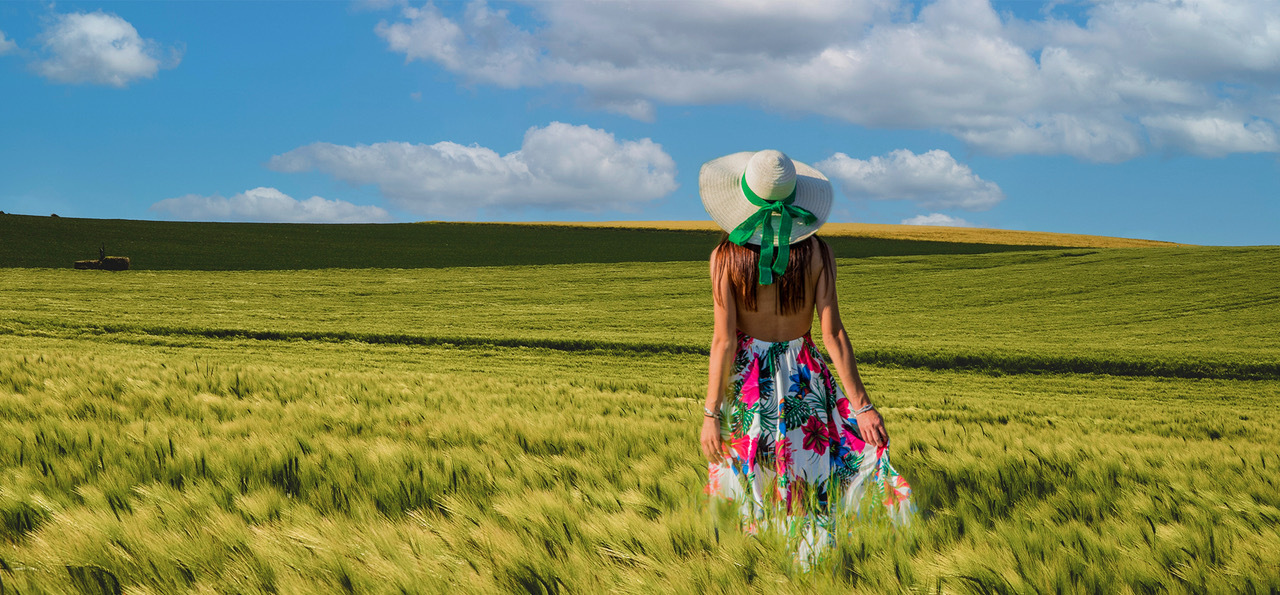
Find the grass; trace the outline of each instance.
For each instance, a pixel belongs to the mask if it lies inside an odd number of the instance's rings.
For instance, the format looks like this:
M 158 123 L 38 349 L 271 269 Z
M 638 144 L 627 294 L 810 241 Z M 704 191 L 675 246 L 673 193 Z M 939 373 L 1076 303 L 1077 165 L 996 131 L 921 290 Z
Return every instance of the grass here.
M 894 436 L 895 464 L 912 482 L 923 516 L 905 532 L 872 525 L 842 544 L 837 556 L 813 573 L 795 573 L 781 544 L 711 529 L 701 491 L 702 473 L 695 447 L 704 358 L 693 355 L 621 355 L 518 348 L 461 348 L 115 335 L 88 338 L 7 337 L 0 356 L 0 508 L 7 534 L 0 539 L 0 579 L 13 592 L 71 591 L 78 572 L 109 576 L 136 592 L 291 592 L 712 591 L 754 590 L 1008 592 L 1082 591 L 1267 592 L 1277 588 L 1280 453 L 1274 381 L 1193 380 L 1075 375 L 994 377 L 980 374 L 867 367 L 865 375 Z
M 0 241 L 4 264 L 40 252 L 72 228 L 144 232 L 137 249 L 197 268 L 207 258 L 181 238 L 199 233 L 250 271 L 146 270 L 109 273 L 33 267 L 0 269 L 0 592 L 672 592 L 1273 593 L 1280 591 L 1280 370 L 1279 248 L 987 249 L 869 240 L 865 252 L 839 252 L 841 306 L 869 388 L 893 436 L 894 464 L 912 484 L 922 515 L 907 529 L 867 523 L 812 573 L 796 572 L 782 543 L 742 536 L 725 515 L 712 519 L 702 492 L 704 472 L 696 447 L 710 326 L 705 257 L 714 236 L 673 231 L 671 261 L 647 262 L 625 243 L 668 237 L 589 229 L 477 226 L 479 235 L 541 234 L 517 254 L 504 255 L 483 242 L 455 267 L 409 261 L 405 238 L 466 232 L 464 226 L 228 226 L 51 220 L 18 228 L 22 246 Z M 275 253 L 307 234 L 366 252 L 353 268 L 316 270 Z M 562 240 L 597 231 L 613 237 L 563 263 Z M 0 226 L 37 219 L 3 216 Z
M 719 240 L 719 231 L 506 224 L 452 223 L 360 224 L 285 224 L 170 222 L 39 217 L 0 214 L 0 267 L 70 268 L 75 260 L 97 257 L 99 248 L 105 245 L 109 254 L 130 257 L 132 270 L 295 270 L 337 268 L 423 268 L 636 262 L 703 261 Z M 834 236 L 829 240 L 837 255 L 846 257 L 997 252 L 1040 248 L 999 243 L 956 243 L 948 241 Z
M 864 361 L 941 369 L 963 368 L 1004 372 L 1069 372 L 1192 377 L 1280 378 L 1280 341 L 1272 329 L 1280 327 L 1280 248 L 1183 248 L 1070 250 L 840 259 L 839 287 L 845 320 Z M 67 270 L 9 269 L 0 278 L 0 333 L 142 331 L 154 334 L 346 339 L 414 344 L 469 344 L 706 353 L 710 315 L 705 263 L 616 263 L 444 269 L 208 272 L 143 271 L 109 274 Z

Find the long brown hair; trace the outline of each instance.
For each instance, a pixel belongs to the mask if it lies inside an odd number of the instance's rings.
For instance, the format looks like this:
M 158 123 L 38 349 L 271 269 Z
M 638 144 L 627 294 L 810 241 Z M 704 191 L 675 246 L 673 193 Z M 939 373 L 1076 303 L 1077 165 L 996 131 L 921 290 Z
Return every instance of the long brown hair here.
M 797 313 L 804 307 L 807 288 L 807 277 L 815 245 L 817 246 L 824 266 L 822 274 L 830 274 L 834 266 L 833 256 L 828 245 L 817 236 L 813 236 L 813 241 L 802 241 L 790 246 L 788 264 L 784 274 L 775 278 L 774 284 L 778 290 L 776 313 L 786 315 Z M 757 311 L 757 291 L 759 279 L 758 265 L 760 256 L 760 247 L 755 245 L 742 246 L 729 241 L 729 235 L 725 232 L 716 251 L 717 258 L 714 264 L 715 279 L 727 274 L 736 300 L 747 311 Z

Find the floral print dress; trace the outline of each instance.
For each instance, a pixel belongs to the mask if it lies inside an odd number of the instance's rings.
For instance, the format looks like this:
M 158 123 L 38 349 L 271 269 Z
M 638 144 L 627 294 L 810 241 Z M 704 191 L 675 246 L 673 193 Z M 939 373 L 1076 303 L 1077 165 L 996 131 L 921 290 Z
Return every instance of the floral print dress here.
M 732 366 L 731 395 L 721 406 L 724 459 L 709 465 L 708 494 L 737 502 L 744 529 L 753 534 L 763 526 L 784 532 L 803 558 L 812 558 L 833 543 L 837 521 L 859 514 L 869 487 L 894 522 L 906 523 L 914 511 L 909 484 L 891 467 L 886 444 L 876 449 L 862 440 L 848 401 L 809 335 L 787 342 L 765 342 L 738 331 L 738 349 Z

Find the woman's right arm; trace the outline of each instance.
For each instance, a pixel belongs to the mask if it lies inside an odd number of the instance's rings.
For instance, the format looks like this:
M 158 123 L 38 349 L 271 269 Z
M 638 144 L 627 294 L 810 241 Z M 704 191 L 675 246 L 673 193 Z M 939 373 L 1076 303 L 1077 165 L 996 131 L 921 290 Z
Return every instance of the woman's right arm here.
M 835 284 L 835 271 L 834 259 L 830 257 L 829 247 L 820 244 L 822 266 L 815 289 L 816 308 L 821 324 L 823 344 L 832 358 L 850 405 L 851 411 L 855 411 L 871 404 L 869 397 L 858 373 L 856 361 L 849 338 L 840 316 Z M 888 442 L 888 435 L 880 415 L 874 408 L 856 416 L 858 427 L 864 441 L 877 447 Z
M 713 413 L 718 413 L 725 396 L 733 358 L 736 354 L 736 306 L 731 285 L 727 275 L 717 275 L 717 251 L 712 251 L 710 270 L 712 283 L 714 323 L 708 370 L 708 381 L 705 408 Z M 700 441 L 703 454 L 709 462 L 721 461 L 721 434 L 720 419 L 704 416 Z

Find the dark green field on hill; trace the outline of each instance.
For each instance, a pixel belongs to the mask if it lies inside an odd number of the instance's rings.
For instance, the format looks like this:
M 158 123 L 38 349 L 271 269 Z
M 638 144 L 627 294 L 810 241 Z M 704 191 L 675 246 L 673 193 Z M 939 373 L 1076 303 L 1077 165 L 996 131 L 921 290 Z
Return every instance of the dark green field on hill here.
M 103 245 L 109 255 L 128 256 L 135 270 L 290 270 L 336 268 L 434 268 L 474 266 L 634 262 L 702 261 L 719 240 L 719 232 L 539 225 L 460 223 L 352 224 L 294 224 L 173 222 L 40 217 L 21 215 L 0 215 L 0 267 L 69 268 L 75 260 L 94 259 Z M 899 256 L 933 254 L 969 254 L 1046 248 L 1042 247 L 848 237 L 827 238 L 838 257 Z
M 705 592 L 939 593 L 1279 593 L 1280 573 L 1280 247 L 1047 248 L 835 237 L 841 309 L 865 382 L 891 433 L 894 465 L 912 485 L 921 514 L 908 528 L 865 522 L 808 573 L 776 539 L 745 537 L 729 518 L 712 519 L 697 442 L 711 317 L 706 261 L 715 233 L 521 225 L 429 224 L 335 226 L 165 223 L 0 216 L 0 593 Z M 96 257 L 97 245 L 133 258 L 138 271 L 72 271 L 70 260 Z

